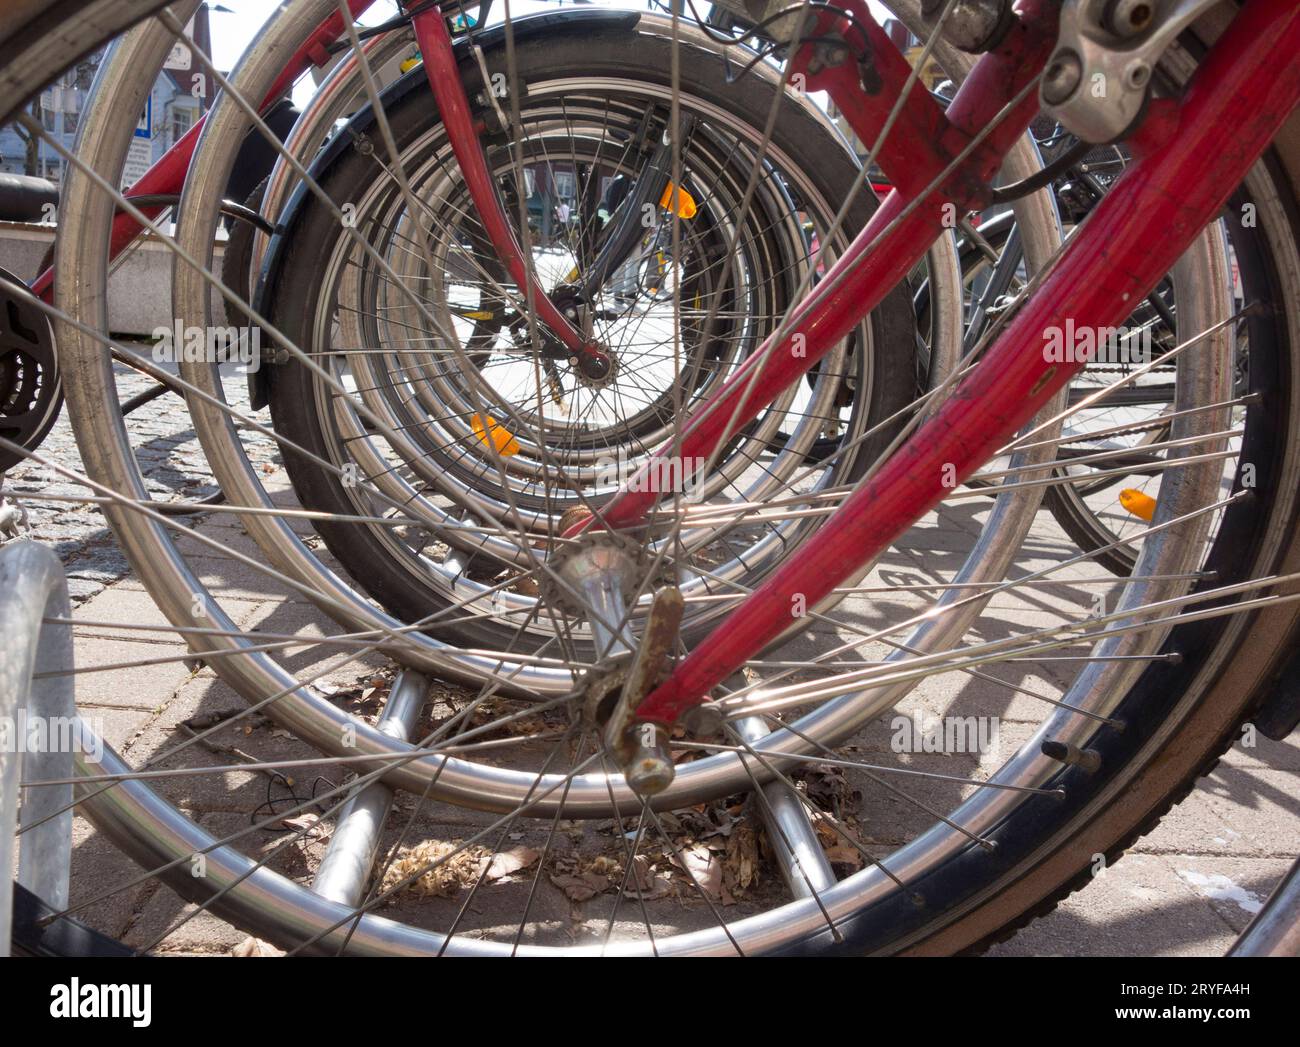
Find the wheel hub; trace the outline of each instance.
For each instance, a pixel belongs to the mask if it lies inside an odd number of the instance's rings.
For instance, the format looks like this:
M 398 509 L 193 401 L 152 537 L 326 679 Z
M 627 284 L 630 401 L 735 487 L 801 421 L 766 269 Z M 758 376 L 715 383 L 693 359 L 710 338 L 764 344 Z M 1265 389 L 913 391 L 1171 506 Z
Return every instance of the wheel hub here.
M 574 356 L 558 338 L 548 337 L 548 352 L 558 358 L 566 359 L 577 377 L 583 384 L 593 388 L 602 388 L 613 381 L 617 371 L 617 358 L 609 347 L 592 336 L 592 311 L 576 289 L 567 287 L 556 290 L 551 296 L 553 302 L 562 315 L 586 338 L 582 354 Z

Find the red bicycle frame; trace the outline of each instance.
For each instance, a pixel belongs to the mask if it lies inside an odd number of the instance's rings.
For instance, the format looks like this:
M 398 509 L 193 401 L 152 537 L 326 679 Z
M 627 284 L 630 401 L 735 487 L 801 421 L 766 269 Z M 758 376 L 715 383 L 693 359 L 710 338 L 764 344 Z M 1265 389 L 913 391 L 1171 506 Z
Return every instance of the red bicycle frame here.
M 1052 363 L 1043 351 L 1045 332 L 1066 326 L 1113 326 L 1122 322 L 1219 211 L 1300 100 L 1300 10 L 1292 0 L 1254 0 L 1243 8 L 1195 72 L 1180 101 L 1154 102 L 1131 144 L 1135 160 L 1081 227 L 1040 287 L 947 401 L 793 555 L 692 650 L 633 711 L 637 720 L 669 724 L 790 626 L 794 593 L 813 607 L 855 570 L 868 563 L 951 490 L 945 479 L 969 477 L 1085 365 Z M 763 346 L 686 424 L 680 441 L 658 453 L 706 457 L 824 354 L 884 296 L 939 235 L 944 202 L 962 209 L 981 199 L 1003 148 L 1026 127 L 1038 105 L 1033 95 L 1012 106 L 1021 86 L 1037 77 L 1053 34 L 1053 5 L 1027 0 L 1018 9 L 1019 23 L 998 50 L 980 59 L 944 118 L 911 96 L 904 107 L 896 143 L 879 158 L 897 187 L 824 280 L 801 306 L 784 342 Z M 882 92 L 867 94 L 855 68 L 809 76 L 809 89 L 827 89 L 863 141 L 874 142 L 883 118 Z M 861 0 L 840 0 L 867 31 L 871 60 L 896 99 L 903 83 L 893 44 L 875 32 Z M 632 480 L 602 512 L 602 522 L 618 528 L 638 525 L 658 498 L 651 486 Z M 1010 110 L 941 187 L 912 205 L 943 173 L 945 156 L 992 118 L 1003 104 Z M 794 334 L 805 336 L 804 356 L 789 351 Z M 812 49 L 804 48 L 792 67 L 806 69 Z M 839 35 L 852 40 L 847 22 Z
M 459 68 L 445 16 L 437 7 L 412 19 L 427 76 L 452 148 L 479 218 L 498 256 L 518 288 L 526 289 L 528 307 L 551 334 L 563 342 L 579 367 L 595 366 L 592 377 L 603 377 L 609 367 L 607 356 L 596 343 L 583 336 L 538 285 L 528 256 L 521 248 L 501 204 L 479 137 L 484 125 L 475 120 L 460 77 Z
M 1045 332 L 1053 328 L 1116 325 L 1146 296 L 1226 201 L 1300 99 L 1300 10 L 1292 0 L 1254 0 L 1246 4 L 1197 70 L 1180 100 L 1154 102 L 1130 144 L 1135 160 L 1074 236 L 1048 277 L 952 395 L 800 549 L 714 629 L 635 710 L 636 719 L 669 724 L 788 627 L 794 593 L 813 607 L 860 566 L 871 561 L 950 490 L 944 479 L 964 480 L 990 457 L 1084 365 L 1051 363 L 1042 351 Z M 602 511 L 603 526 L 640 527 L 658 499 L 657 484 L 639 482 L 658 471 L 670 454 L 681 464 L 707 458 L 844 338 L 898 283 L 944 230 L 944 216 L 986 206 L 992 180 L 1008 150 L 1039 110 L 1034 85 L 1055 42 L 1058 4 L 1045 0 L 1020 0 L 1015 25 L 998 48 L 980 59 L 945 114 L 919 82 L 913 83 L 877 160 L 894 185 L 872 218 L 796 312 L 782 338 L 762 345 L 687 421 L 679 438 L 660 450 Z M 412 19 L 428 79 L 476 209 L 497 253 L 550 332 L 578 358 L 599 352 L 554 306 L 538 285 L 494 187 L 442 13 L 434 8 Z M 826 90 L 862 141 L 874 144 L 911 70 L 861 0 L 836 0 L 835 11 L 820 11 L 813 36 L 841 38 L 856 61 L 824 66 L 825 54 L 806 44 L 796 52 L 787 73 L 804 75 L 808 91 Z M 198 124 L 129 191 L 134 195 L 179 192 L 203 123 Z M 336 14 L 322 24 L 286 68 L 268 104 L 312 64 L 322 64 L 344 27 Z M 140 230 L 129 215 L 114 222 L 112 253 L 123 250 Z M 47 271 L 32 288 L 47 295 L 52 281 Z M 355 17 L 374 0 L 349 0 Z M 572 535 L 594 524 L 590 518 L 570 529 Z

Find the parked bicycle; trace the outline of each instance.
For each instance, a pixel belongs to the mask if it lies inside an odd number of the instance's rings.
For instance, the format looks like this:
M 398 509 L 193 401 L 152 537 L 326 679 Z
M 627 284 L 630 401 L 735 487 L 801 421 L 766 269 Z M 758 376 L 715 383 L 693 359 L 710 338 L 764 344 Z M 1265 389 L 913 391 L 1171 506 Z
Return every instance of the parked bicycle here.
M 227 77 L 183 35 L 188 5 L 129 0 L 20 1 L 0 29 L 0 117 L 8 117 L 68 59 L 118 32 L 67 162 L 54 270 L 10 298 L 48 317 L 87 485 L 171 628 L 248 705 L 343 779 L 237 828 L 202 825 L 177 805 L 200 774 L 189 738 L 134 766 L 112 750 L 79 757 L 79 810 L 140 866 L 35 918 L 46 929 L 147 876 L 242 927 L 299 951 L 397 953 L 958 952 L 998 938 L 1079 885 L 1093 863 L 1149 829 L 1254 717 L 1289 730 L 1274 684 L 1295 654 L 1297 449 L 1293 419 L 1300 275 L 1284 127 L 1300 95 L 1300 12 L 1281 0 L 1177 6 L 901 1 L 887 5 L 925 44 L 909 64 L 863 3 L 719 4 L 737 23 L 727 31 L 699 16 L 577 9 L 493 22 L 482 6 L 413 2 L 382 24 L 358 27 L 366 0 L 283 3 Z M 103 306 L 110 260 L 149 227 L 172 252 L 177 330 L 212 330 L 214 289 L 267 351 L 246 380 L 203 353 L 144 369 L 180 392 L 240 538 L 164 514 L 148 495 L 118 405 Z M 139 103 L 178 40 L 221 89 L 201 126 L 126 194 L 116 189 Z M 1027 543 L 1046 489 L 1077 489 L 1081 467 L 1090 483 L 1143 475 L 1150 516 L 1051 555 Z M 1040 109 L 1089 145 L 1122 140 L 1132 159 L 1064 242 L 1051 176 L 1027 130 Z M 936 769 L 883 743 L 881 718 L 897 709 L 939 709 L 949 719 L 1007 714 L 1032 707 L 1009 745 Z M 240 266 L 225 280 L 212 247 L 233 165 L 250 133 L 276 152 Z M 1014 186 L 1015 233 L 987 260 L 1006 288 L 963 346 L 976 267 L 961 267 L 952 233 L 997 202 L 996 186 Z M 1162 338 L 1148 360 L 1102 373 L 1081 341 L 1164 305 Z M 252 628 L 249 575 L 331 631 Z M 1009 628 L 1003 603 L 1060 581 L 1073 600 L 1044 628 Z M 904 572 L 929 513 L 966 533 L 931 578 Z M 283 141 L 260 115 L 313 66 L 334 66 Z M 323 684 L 390 670 L 379 716 L 350 711 Z M 284 853 L 323 821 L 335 825 L 330 855 L 307 877 L 284 874 Z M 574 210 L 559 229 L 533 231 L 528 200 L 561 181 Z M 917 396 L 918 319 L 906 279 L 924 262 L 928 289 L 926 385 Z M 343 829 L 365 804 L 387 813 L 395 790 L 408 801 L 385 836 Z M 825 91 L 870 154 L 859 166 L 811 96 Z M 919 77 L 931 59 L 960 87 L 945 110 Z M 1126 396 L 1159 420 L 1136 445 L 1112 439 L 1153 420 L 1107 413 Z M 175 195 L 173 234 L 157 228 L 141 194 Z M 1097 558 L 1123 548 L 1133 557 L 1117 587 Z M 308 811 L 268 851 L 256 834 Z M 268 441 L 284 460 L 283 475 L 253 464 Z M 377 70 L 418 54 L 419 63 L 387 85 Z M 875 163 L 894 187 L 878 200 L 865 183 Z M 214 552 L 246 574 L 238 583 L 211 563 Z M 1244 372 L 1233 335 L 1244 325 L 1250 345 Z

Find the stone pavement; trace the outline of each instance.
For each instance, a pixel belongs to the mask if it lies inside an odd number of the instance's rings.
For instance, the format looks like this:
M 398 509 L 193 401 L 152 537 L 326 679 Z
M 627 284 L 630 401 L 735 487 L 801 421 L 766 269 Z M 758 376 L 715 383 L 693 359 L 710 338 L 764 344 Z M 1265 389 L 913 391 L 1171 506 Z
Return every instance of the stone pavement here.
M 1300 850 L 1300 742 L 1273 743 L 1261 738 L 1253 750 L 1236 748 L 1157 829 L 1053 912 L 991 950 L 993 955 L 1216 955 L 1226 950 Z M 182 661 L 183 649 L 114 545 L 94 508 L 61 501 L 56 496 L 84 494 L 75 483 L 53 482 L 29 466 L 11 472 L 6 486 L 22 496 L 36 539 L 56 547 L 67 567 L 77 618 L 78 701 L 82 712 L 132 764 L 191 739 L 198 732 L 245 706 L 208 668 Z M 82 913 L 89 922 L 135 946 L 170 953 L 227 953 L 246 934 L 191 906 L 153 880 L 112 889 L 134 878 L 118 853 L 84 821 L 77 819 L 73 870 L 74 902 L 111 892 Z M 151 493 L 199 498 L 215 488 L 180 401 L 167 395 L 130 417 L 130 429 Z M 328 625 L 320 613 L 240 561 L 182 539 L 204 577 L 220 582 L 224 608 L 243 629 L 325 635 Z M 253 772 L 166 779 L 159 790 L 217 836 L 247 827 L 268 802 L 332 785 L 309 773 L 290 785 Z M 945 575 L 978 528 L 978 510 L 948 508 L 922 522 L 870 577 L 912 585 Z M 919 687 L 910 708 L 941 711 L 954 696 L 1000 718 L 1003 745 L 1015 746 L 1037 725 L 1043 706 L 1025 693 L 948 675 Z M 237 763 L 245 759 L 303 759 L 316 753 L 267 720 L 258 718 L 220 732 L 160 766 Z M 984 635 L 1054 622 L 1053 607 L 1086 607 L 1086 590 L 1065 584 L 998 600 Z M 373 719 L 387 686 L 384 661 L 372 659 L 325 677 L 323 690 L 344 708 Z M 915 809 L 881 801 L 866 842 L 883 854 L 923 825 Z M 310 838 L 274 853 L 271 866 L 306 883 L 325 843 Z M 1068 541 L 1042 513 L 1022 565 L 1061 555 Z M 200 524 L 229 550 L 257 553 L 235 518 L 213 513 Z M 80 467 L 66 418 L 41 450 L 62 464 Z M 431 832 L 467 831 L 474 821 L 449 808 L 424 812 Z M 888 726 L 881 720 L 854 741 L 874 759 L 888 757 Z M 285 478 L 272 448 L 256 443 L 252 449 L 271 485 Z M 271 855 L 284 834 L 258 831 L 242 842 L 247 853 Z M 981 764 L 917 756 L 915 766 L 972 774 Z M 1027 690 L 1060 692 L 1050 673 L 1026 673 L 1010 682 Z M 881 608 L 864 600 L 846 606 L 846 616 L 869 623 Z M 149 384 L 121 368 L 123 398 Z M 320 653 L 306 647 L 285 658 L 287 665 L 307 664 Z M 149 663 L 100 673 L 93 667 L 139 660 Z M 953 794 L 937 787 L 925 800 L 952 803 Z M 454 706 L 455 692 L 434 699 Z

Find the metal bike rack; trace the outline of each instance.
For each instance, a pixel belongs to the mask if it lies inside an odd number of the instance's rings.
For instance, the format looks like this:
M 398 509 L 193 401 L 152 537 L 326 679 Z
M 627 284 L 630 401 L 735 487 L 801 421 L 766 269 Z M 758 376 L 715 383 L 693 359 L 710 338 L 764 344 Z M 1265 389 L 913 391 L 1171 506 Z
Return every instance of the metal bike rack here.
M 19 788 L 21 780 L 69 779 L 73 772 L 74 749 L 83 736 L 74 705 L 73 640 L 69 624 L 44 624 L 45 617 L 68 619 L 71 608 L 63 567 L 52 549 L 32 542 L 18 541 L 0 548 L 0 733 L 0 897 L 0 957 L 10 954 L 13 887 L 11 877 L 14 849 L 19 849 L 18 882 L 55 909 L 65 908 L 68 902 L 73 790 L 72 784 L 26 789 L 21 812 L 22 824 L 34 827 L 19 840 L 17 836 Z
M 1263 907 L 1239 938 L 1227 955 L 1235 957 L 1277 956 L 1300 956 L 1300 860 L 1297 860 Z
M 756 806 L 767 831 L 767 837 L 783 879 L 794 897 L 801 898 L 816 896 L 832 887 L 838 880 L 820 844 L 803 802 L 787 781 L 778 779 L 761 786 L 763 800 Z M 761 716 L 751 716 L 736 721 L 735 726 L 747 745 L 759 748 L 771 731 Z
M 381 833 L 392 806 L 395 791 L 381 781 L 374 781 L 354 792 L 338 816 L 326 855 L 314 878 L 311 890 L 330 900 L 353 906 L 360 905 L 378 853 Z M 400 740 L 409 740 L 429 689 L 429 678 L 408 669 L 401 673 L 394 682 L 378 724 L 380 730 Z

